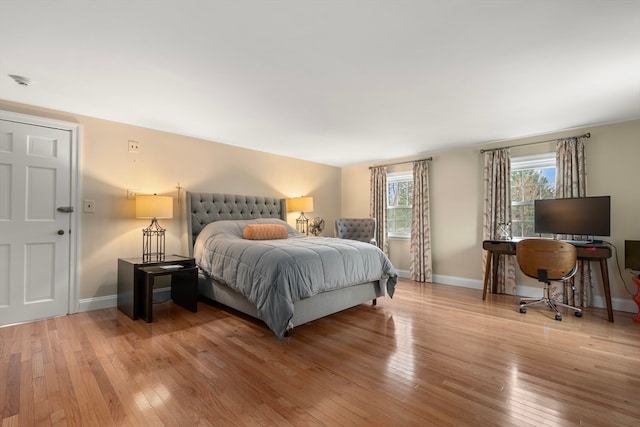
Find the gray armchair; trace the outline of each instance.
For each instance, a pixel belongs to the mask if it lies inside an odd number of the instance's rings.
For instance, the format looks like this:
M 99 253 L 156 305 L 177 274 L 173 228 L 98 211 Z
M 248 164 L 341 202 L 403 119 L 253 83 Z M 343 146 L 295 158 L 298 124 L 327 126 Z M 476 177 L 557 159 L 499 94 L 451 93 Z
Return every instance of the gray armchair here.
M 335 221 L 335 233 L 337 238 L 356 240 L 376 244 L 375 236 L 376 230 L 376 218 L 337 218 Z

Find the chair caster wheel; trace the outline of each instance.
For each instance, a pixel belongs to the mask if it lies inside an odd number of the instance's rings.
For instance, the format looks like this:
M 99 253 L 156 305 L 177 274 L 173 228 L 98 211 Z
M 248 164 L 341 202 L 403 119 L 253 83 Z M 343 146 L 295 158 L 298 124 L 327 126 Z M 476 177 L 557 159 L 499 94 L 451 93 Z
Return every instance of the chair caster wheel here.
M 560 314 L 556 314 L 555 316 L 555 320 L 560 321 L 562 320 L 562 316 Z
M 584 314 L 580 311 L 576 311 L 575 314 L 576 317 L 582 317 L 583 315 Z
M 524 307 L 520 307 L 520 310 L 519 308 L 520 313 L 524 313 L 523 314 L 527 312 L 526 308 Z

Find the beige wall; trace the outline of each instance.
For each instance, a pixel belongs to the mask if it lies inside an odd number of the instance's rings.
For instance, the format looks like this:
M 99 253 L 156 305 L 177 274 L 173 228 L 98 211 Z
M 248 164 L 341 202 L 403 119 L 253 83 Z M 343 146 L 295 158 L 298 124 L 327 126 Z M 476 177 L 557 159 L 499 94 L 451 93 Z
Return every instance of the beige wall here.
M 79 299 L 116 295 L 117 269 L 117 258 L 141 256 L 141 229 L 148 225 L 148 220 L 134 219 L 135 202 L 126 198 L 126 189 L 135 189 L 142 194 L 154 193 L 174 196 L 174 218 L 159 221 L 167 230 L 166 245 L 167 253 L 187 254 L 184 219 L 184 191 L 200 191 L 280 197 L 314 196 L 314 211 L 307 216 L 322 216 L 330 225 L 340 213 L 341 174 L 339 168 L 177 135 L 73 114 L 42 109 L 0 100 L 0 109 L 78 123 L 81 125 L 80 137 L 81 199 L 95 200 L 95 213 L 80 213 L 81 253 L 80 258 Z M 128 152 L 128 139 L 141 143 L 141 152 L 134 154 Z M 327 227 L 323 235 L 333 235 L 333 227 Z M 291 214 L 287 221 L 295 226 L 295 214 Z M 181 197 L 178 205 L 178 182 L 182 188 Z
M 140 256 L 141 230 L 148 222 L 134 218 L 134 201 L 126 199 L 126 188 L 132 188 L 141 193 L 155 193 L 176 196 L 178 182 L 186 190 L 286 197 L 309 195 L 314 196 L 315 210 L 310 216 L 323 216 L 327 225 L 324 235 L 333 235 L 333 220 L 339 216 L 369 216 L 369 164 L 338 168 L 104 120 L 28 106 L 0 100 L 0 109 L 80 123 L 81 199 L 96 200 L 96 213 L 90 214 L 80 213 L 81 234 L 79 292 L 80 300 L 116 294 L 116 258 Z M 483 193 L 483 176 L 481 148 L 515 145 L 589 132 L 593 135 L 587 142 L 588 190 L 589 195 L 612 195 L 612 236 L 608 239 L 619 248 L 622 264 L 625 239 L 640 240 L 640 223 L 637 219 L 640 196 L 637 160 L 640 156 L 640 120 L 555 133 L 529 138 L 433 153 L 424 153 L 416 158 L 433 156 L 429 171 L 434 275 L 440 282 L 479 287 L 482 277 L 481 257 Z M 183 212 L 184 200 L 181 192 L 180 207 L 176 201 L 174 219 L 160 221 L 167 229 L 167 253 L 187 253 Z M 409 270 L 409 246 L 407 240 L 390 241 L 390 259 L 399 270 Z M 612 258 L 609 263 L 613 298 L 629 300 Z M 513 155 L 522 155 L 553 150 L 553 143 L 511 149 Z M 127 152 L 127 140 L 136 140 L 142 144 L 141 153 L 133 154 Z M 411 164 L 389 167 L 390 172 L 411 169 Z M 295 224 L 295 215 L 290 215 L 288 223 Z M 594 292 L 601 294 L 599 285 Z
M 431 215 L 433 269 L 436 279 L 454 284 L 481 286 L 482 274 L 482 261 L 483 159 L 479 149 L 506 146 L 512 146 L 590 132 L 592 137 L 586 142 L 587 169 L 587 186 L 589 195 L 612 195 L 612 235 L 607 239 L 619 249 L 620 268 L 624 268 L 624 240 L 640 240 L 640 223 L 637 219 L 640 206 L 640 177 L 637 164 L 640 153 L 640 120 L 627 122 L 554 133 L 528 138 L 432 153 L 425 153 L 418 158 L 433 156 L 429 171 Z M 369 163 L 342 168 L 342 216 L 369 216 Z M 618 300 L 618 309 L 629 301 L 630 296 L 618 274 L 615 258 L 608 260 L 613 298 Z M 409 270 L 409 246 L 406 241 L 390 241 L 390 259 L 399 270 Z M 553 142 L 511 149 L 512 155 L 526 155 L 555 150 Z M 411 169 L 411 164 L 390 167 L 389 171 Z M 518 277 L 518 284 L 537 286 L 531 281 Z M 595 288 L 596 304 L 602 292 L 599 284 Z M 623 276 L 629 283 L 631 276 L 623 270 Z M 403 158 L 394 161 L 412 160 Z M 628 282 L 627 287 L 634 290 Z

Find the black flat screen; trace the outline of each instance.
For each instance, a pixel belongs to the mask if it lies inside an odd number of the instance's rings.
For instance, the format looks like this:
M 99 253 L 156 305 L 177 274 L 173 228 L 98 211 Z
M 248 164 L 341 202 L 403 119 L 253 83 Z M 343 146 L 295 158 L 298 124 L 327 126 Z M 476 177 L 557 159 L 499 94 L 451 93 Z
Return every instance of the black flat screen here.
M 593 236 L 610 236 L 610 196 L 538 200 L 534 200 L 534 229 L 536 233 L 551 234 L 567 234 Z

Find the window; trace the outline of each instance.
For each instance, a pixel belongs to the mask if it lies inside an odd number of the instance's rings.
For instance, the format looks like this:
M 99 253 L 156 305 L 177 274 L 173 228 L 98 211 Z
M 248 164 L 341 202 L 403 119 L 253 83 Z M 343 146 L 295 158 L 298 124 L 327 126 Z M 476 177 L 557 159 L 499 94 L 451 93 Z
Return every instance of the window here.
M 556 164 L 555 153 L 545 153 L 547 154 L 511 158 L 511 183 L 512 233 L 513 237 L 535 237 L 534 228 L 534 199 L 551 199 L 555 197 L 555 184 Z
M 413 201 L 413 174 L 410 170 L 409 172 L 391 173 L 387 175 L 387 231 L 389 237 L 402 238 L 410 238 L 411 232 L 412 209 Z

